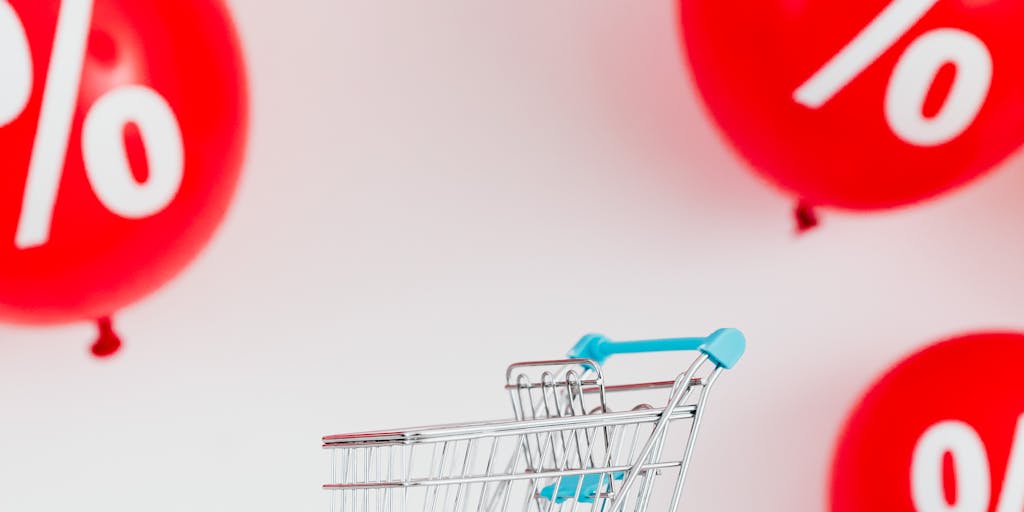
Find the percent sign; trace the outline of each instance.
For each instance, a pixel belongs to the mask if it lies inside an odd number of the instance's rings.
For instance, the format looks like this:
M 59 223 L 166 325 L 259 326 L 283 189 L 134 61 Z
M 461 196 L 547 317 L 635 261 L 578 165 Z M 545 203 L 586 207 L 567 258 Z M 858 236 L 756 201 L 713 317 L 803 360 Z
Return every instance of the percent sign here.
M 114 214 L 131 219 L 143 218 L 160 212 L 174 199 L 181 185 L 184 172 L 184 151 L 181 131 L 177 118 L 165 98 L 151 88 L 143 85 L 124 85 L 108 91 L 90 107 L 83 124 L 81 146 L 88 181 L 101 203 Z M 22 206 L 14 241 L 18 250 L 44 245 L 49 239 L 51 224 L 65 161 L 79 91 L 95 0 L 64 0 L 61 4 L 43 93 L 42 104 L 25 186 Z M 9 1 L 0 0 L 0 69 L 4 70 L 4 78 L 0 83 L 0 128 L 21 117 L 29 103 L 33 86 L 32 56 L 25 27 Z M 124 142 L 124 128 L 131 124 L 136 126 L 145 145 L 149 175 L 143 184 L 134 179 Z
M 990 472 L 985 446 L 977 431 L 965 422 L 952 420 L 937 423 L 924 432 L 915 447 L 911 467 L 911 494 L 915 508 L 918 512 L 985 512 L 989 510 L 991 489 Z M 1024 415 L 1018 419 L 1005 476 L 995 512 L 1020 512 L 1024 507 Z M 943 472 L 943 462 L 947 453 L 952 455 L 956 474 L 955 503 L 949 503 L 945 494 Z
M 914 40 L 898 61 L 889 81 L 884 101 L 885 118 L 892 131 L 901 139 L 910 144 L 924 147 L 941 145 L 961 135 L 975 120 L 989 93 L 993 66 L 990 51 L 980 39 L 971 33 L 956 28 L 940 28 L 931 30 Z M 814 110 L 822 107 L 889 49 L 919 21 L 940 0 L 894 0 L 848 44 L 794 92 L 793 97 L 796 102 Z M 957 68 L 956 77 L 943 106 L 935 116 L 923 116 L 922 107 L 936 75 L 945 63 L 953 63 Z

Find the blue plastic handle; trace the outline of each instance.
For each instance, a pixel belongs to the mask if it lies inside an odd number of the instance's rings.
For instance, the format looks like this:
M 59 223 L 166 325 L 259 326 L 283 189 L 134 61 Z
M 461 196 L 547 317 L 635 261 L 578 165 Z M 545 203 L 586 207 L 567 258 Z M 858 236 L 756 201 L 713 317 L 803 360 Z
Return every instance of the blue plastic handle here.
M 585 358 L 593 360 L 602 365 L 608 357 L 616 354 L 670 351 L 687 351 L 698 350 L 705 354 L 718 366 L 728 369 L 732 368 L 743 355 L 746 345 L 745 337 L 740 330 L 730 328 L 722 328 L 705 337 L 656 339 L 629 341 L 613 341 L 603 335 L 595 334 L 585 335 L 569 352 L 569 358 Z

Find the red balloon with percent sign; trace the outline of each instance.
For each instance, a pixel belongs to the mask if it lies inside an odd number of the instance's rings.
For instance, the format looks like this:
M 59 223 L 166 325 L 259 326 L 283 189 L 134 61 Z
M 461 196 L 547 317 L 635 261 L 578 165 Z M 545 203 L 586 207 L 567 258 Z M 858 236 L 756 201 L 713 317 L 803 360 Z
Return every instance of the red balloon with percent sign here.
M 103 317 L 147 294 L 183 269 L 208 241 L 228 207 L 240 173 L 248 122 L 248 96 L 243 61 L 234 26 L 221 0 L 0 0 L 0 151 L 4 154 L 0 171 L 0 318 L 23 323 L 50 323 Z
M 901 362 L 873 386 L 850 417 L 838 444 L 832 476 L 831 510 L 835 512 L 861 512 L 871 510 L 891 512 L 1014 512 L 1024 510 L 1024 371 L 1024 335 L 1011 333 L 981 333 L 951 339 L 930 347 Z
M 928 198 L 965 183 L 992 168 L 1024 142 L 1024 66 L 1020 65 L 1024 36 L 1024 0 L 866 0 L 851 2 L 828 0 L 681 0 L 679 4 L 683 38 L 696 83 L 712 115 L 738 150 L 771 181 L 807 204 L 865 210 L 895 207 Z

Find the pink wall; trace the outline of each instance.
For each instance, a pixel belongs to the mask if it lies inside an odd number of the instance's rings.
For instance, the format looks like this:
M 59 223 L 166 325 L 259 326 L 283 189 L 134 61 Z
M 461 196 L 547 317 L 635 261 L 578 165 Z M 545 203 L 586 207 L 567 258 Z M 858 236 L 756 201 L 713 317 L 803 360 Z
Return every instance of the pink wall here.
M 725 324 L 742 328 L 750 341 L 748 357 L 720 385 L 701 437 L 684 503 L 691 511 L 822 510 L 834 438 L 855 398 L 887 365 L 932 340 L 968 330 L 1024 327 L 1018 290 L 1024 285 L 1020 155 L 960 192 L 916 208 L 863 217 L 825 211 L 822 228 L 798 240 L 792 235 L 791 200 L 765 185 L 733 157 L 702 111 L 679 55 L 671 0 L 636 2 L 425 2 L 363 1 L 232 2 L 250 65 L 253 100 L 249 156 L 235 204 L 210 247 L 189 270 L 154 295 L 118 315 L 126 349 L 111 361 L 86 356 L 92 325 L 33 330 L 0 325 L 0 510 L 43 512 L 68 508 L 117 511 L 326 510 L 327 458 L 317 443 L 321 434 L 369 428 L 508 416 L 502 371 L 511 360 L 558 356 L 586 331 L 622 338 L 703 334 Z M 675 360 L 652 362 L 666 376 L 679 370 Z M 631 373 L 610 367 L 612 380 L 628 381 Z M 452 388 L 474 382 L 453 399 Z

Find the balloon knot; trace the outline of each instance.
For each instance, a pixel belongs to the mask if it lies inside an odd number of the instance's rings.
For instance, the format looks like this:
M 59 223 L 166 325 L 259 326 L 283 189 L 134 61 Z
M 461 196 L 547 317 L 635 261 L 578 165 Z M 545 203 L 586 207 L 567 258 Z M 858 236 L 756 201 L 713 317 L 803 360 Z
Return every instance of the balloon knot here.
M 819 220 L 814 207 L 804 201 L 800 201 L 794 211 L 797 233 L 802 234 L 818 226 L 819 224 Z
M 97 320 L 97 325 L 99 334 L 91 349 L 92 354 L 99 358 L 104 358 L 109 357 L 118 352 L 122 345 L 121 339 L 113 329 L 112 322 L 110 317 L 104 317 Z

